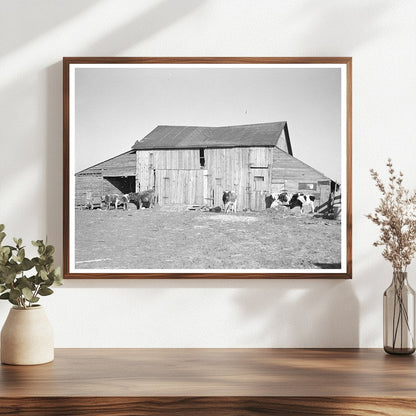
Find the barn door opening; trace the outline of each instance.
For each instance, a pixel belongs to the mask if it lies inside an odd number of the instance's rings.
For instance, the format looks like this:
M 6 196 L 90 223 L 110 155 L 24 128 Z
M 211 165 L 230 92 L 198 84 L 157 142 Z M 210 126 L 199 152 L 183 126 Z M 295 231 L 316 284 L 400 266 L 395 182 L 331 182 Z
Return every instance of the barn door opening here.
M 135 176 L 120 176 L 114 177 L 104 176 L 103 179 L 103 193 L 106 194 L 115 193 L 122 194 L 126 194 L 131 192 L 135 192 L 136 186 L 136 180 Z

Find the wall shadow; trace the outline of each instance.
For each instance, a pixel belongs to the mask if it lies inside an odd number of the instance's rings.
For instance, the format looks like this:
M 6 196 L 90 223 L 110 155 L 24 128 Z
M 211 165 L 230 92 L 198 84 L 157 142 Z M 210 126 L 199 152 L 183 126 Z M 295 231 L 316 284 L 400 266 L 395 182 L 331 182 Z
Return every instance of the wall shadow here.
M 62 101 L 62 63 L 60 62 L 46 68 L 47 80 L 47 103 L 46 120 L 47 118 L 46 143 L 47 154 L 46 173 L 47 181 L 46 192 L 47 214 L 45 220 L 48 235 L 51 242 L 55 242 L 56 249 L 55 254 L 57 264 L 62 264 L 62 254 L 63 202 L 63 169 L 62 165 L 63 143 L 63 118 L 62 114 L 63 110 Z
M 125 50 L 139 43 L 165 29 L 182 19 L 187 15 L 202 7 L 204 2 L 192 0 L 164 0 L 157 3 L 138 16 L 131 19 L 129 23 L 125 24 L 117 29 L 110 32 L 96 42 L 85 48 L 84 54 L 90 54 L 93 56 L 111 56 L 118 55 Z
M 31 0 L 26 2 L 16 1 L 3 2 L 1 8 L 0 21 L 0 25 L 3 34 L 13 34 L 13 36 L 7 36 L 7 42 L 5 35 L 0 45 L 0 57 L 19 48 L 41 36 L 80 14 L 100 2 L 100 0 L 82 0 L 60 1 Z M 23 30 L 15 30 L 18 26 Z

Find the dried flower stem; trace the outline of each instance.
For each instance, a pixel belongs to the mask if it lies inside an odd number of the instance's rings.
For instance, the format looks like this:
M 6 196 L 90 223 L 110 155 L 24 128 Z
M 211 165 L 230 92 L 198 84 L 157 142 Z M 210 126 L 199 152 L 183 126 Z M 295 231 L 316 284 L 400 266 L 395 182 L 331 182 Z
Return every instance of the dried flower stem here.
M 380 226 L 380 233 L 379 240 L 373 243 L 374 246 L 384 246 L 382 254 L 385 259 L 391 262 L 394 270 L 405 272 L 416 253 L 416 191 L 410 191 L 403 186 L 403 172 L 397 174 L 393 167 L 391 159 L 389 157 L 387 164 L 389 175 L 388 183 L 384 184 L 375 170 L 371 169 L 371 175 L 382 195 L 379 205 L 375 210 L 373 214 L 366 215 L 371 221 Z

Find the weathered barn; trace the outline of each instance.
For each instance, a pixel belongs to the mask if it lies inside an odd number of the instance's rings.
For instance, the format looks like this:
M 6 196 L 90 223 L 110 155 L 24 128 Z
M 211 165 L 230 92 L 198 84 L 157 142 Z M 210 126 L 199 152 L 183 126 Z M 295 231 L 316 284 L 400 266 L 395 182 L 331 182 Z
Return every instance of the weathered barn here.
M 223 190 L 236 190 L 238 197 L 237 209 L 261 210 L 265 208 L 265 196 L 271 193 L 286 190 L 290 192 L 302 191 L 315 195 L 321 203 L 327 202 L 331 187 L 331 179 L 293 156 L 287 122 L 275 122 L 247 125 L 221 127 L 159 126 L 133 145 L 132 150 L 84 170 L 76 174 L 76 201 L 80 206 L 89 198 L 111 192 L 127 193 L 133 189 L 137 191 L 154 188 L 160 205 L 167 205 L 171 204 L 221 206 Z

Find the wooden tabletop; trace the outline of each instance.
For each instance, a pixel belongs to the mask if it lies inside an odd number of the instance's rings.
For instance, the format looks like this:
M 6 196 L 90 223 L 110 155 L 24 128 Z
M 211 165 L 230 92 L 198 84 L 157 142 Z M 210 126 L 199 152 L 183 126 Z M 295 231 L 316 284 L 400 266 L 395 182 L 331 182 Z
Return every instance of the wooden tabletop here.
M 333 410 L 339 406 L 350 415 L 361 415 L 367 413 L 353 413 L 355 405 L 361 411 L 390 406 L 393 410 L 385 414 L 416 415 L 416 362 L 414 356 L 391 356 L 378 349 L 57 349 L 54 362 L 38 366 L 15 366 L 1 365 L 0 370 L 0 404 L 23 403 L 22 398 L 26 399 L 26 413 L 20 407 L 19 414 L 95 414 L 91 409 L 91 403 L 107 404 L 105 409 L 96 414 L 136 414 L 141 415 L 164 414 L 160 408 L 152 413 L 152 405 L 163 403 L 163 410 L 170 409 L 169 415 L 187 415 L 185 403 L 192 403 L 193 415 L 211 413 L 198 413 L 195 409 L 203 410 L 208 402 L 210 407 L 217 405 L 228 412 L 215 411 L 216 415 L 255 415 L 257 410 L 263 414 L 305 414 L 339 415 Z M 60 413 L 59 400 L 67 406 L 72 403 L 81 413 Z M 37 403 L 50 404 L 51 409 L 43 407 L 36 413 L 33 406 Z M 131 413 L 133 407 L 119 407 L 130 405 L 142 408 L 142 413 Z M 311 413 L 311 407 L 320 405 L 319 413 Z M 178 400 L 183 408 L 175 413 Z M 81 412 L 84 404 L 89 406 L 85 413 Z M 115 402 L 118 406 L 117 411 L 111 407 Z M 285 413 L 279 412 L 284 405 Z

